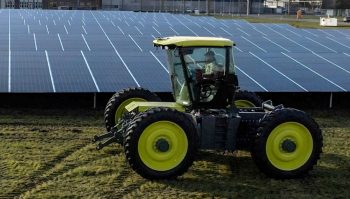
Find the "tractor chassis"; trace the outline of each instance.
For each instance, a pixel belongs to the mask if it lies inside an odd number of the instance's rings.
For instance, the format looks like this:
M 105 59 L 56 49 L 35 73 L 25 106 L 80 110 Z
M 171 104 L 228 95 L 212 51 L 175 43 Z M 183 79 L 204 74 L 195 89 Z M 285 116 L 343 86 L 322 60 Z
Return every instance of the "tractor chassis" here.
M 283 105 L 273 106 L 270 100 L 262 103 L 262 107 L 233 109 L 216 109 L 192 111 L 189 117 L 193 117 L 196 123 L 200 149 L 209 149 L 233 151 L 239 149 L 249 149 L 247 146 L 255 133 L 256 128 L 258 123 L 265 115 L 274 110 L 283 108 Z M 125 114 L 122 120 L 108 132 L 100 135 L 95 135 L 92 142 L 99 142 L 96 148 L 99 150 L 113 143 L 123 144 L 125 133 L 131 122 L 137 116 L 138 112 L 131 112 Z

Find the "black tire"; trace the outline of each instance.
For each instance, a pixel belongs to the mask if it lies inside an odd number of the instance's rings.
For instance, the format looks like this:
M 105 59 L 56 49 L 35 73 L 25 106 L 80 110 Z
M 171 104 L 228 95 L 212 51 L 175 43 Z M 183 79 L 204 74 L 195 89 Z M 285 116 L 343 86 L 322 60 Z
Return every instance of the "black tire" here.
M 255 139 L 253 148 L 251 152 L 253 158 L 258 168 L 264 173 L 271 177 L 279 179 L 286 179 L 302 177 L 316 165 L 321 153 L 322 153 L 323 139 L 321 131 L 317 123 L 308 115 L 304 112 L 295 109 L 286 108 L 282 109 L 278 109 L 265 116 L 260 122 L 259 128 L 257 130 L 257 135 Z M 267 153 L 267 142 L 269 137 L 274 129 L 281 124 L 288 124 L 294 125 L 299 125 L 300 124 L 305 127 L 309 133 L 305 133 L 309 136 L 311 133 L 311 137 L 312 146 L 310 152 L 310 156 L 306 155 L 304 160 L 296 168 L 290 169 L 286 169 L 276 168 L 279 166 L 274 166 Z M 297 152 L 298 147 L 306 147 L 307 139 L 304 139 L 301 146 L 297 141 L 293 149 L 289 152 L 292 153 Z M 282 142 L 278 142 L 279 144 L 280 150 L 285 150 Z M 292 131 L 289 129 L 287 130 L 294 133 L 303 134 L 299 131 Z M 298 153 L 302 156 L 294 156 L 297 157 L 303 157 L 302 155 L 308 153 Z M 288 138 L 283 138 L 285 143 Z M 279 135 L 285 132 L 279 131 Z M 290 160 L 286 160 L 283 164 L 288 162 Z M 289 153 L 288 151 L 284 151 L 284 153 Z M 295 159 L 291 160 L 295 161 Z
M 127 160 L 132 168 L 140 175 L 145 178 L 150 179 L 165 179 L 174 178 L 181 175 L 186 172 L 193 162 L 197 151 L 197 138 L 197 134 L 194 122 L 189 116 L 184 113 L 168 108 L 155 108 L 139 114 L 141 116 L 134 119 L 129 127 L 126 132 L 124 139 L 124 148 Z M 160 121 L 171 122 L 177 124 L 185 133 L 188 144 L 188 147 L 183 159 L 179 158 L 181 162 L 180 162 L 167 170 L 156 170 L 147 165 L 142 159 L 139 150 L 139 142 L 141 135 L 145 132 L 145 129 L 156 122 Z M 172 142 L 170 141 L 170 146 L 172 146 Z M 153 143 L 147 142 L 148 145 Z
M 235 95 L 235 103 L 237 108 L 246 108 L 259 107 L 262 105 L 263 101 L 256 93 L 244 90 L 239 90 Z M 240 104 L 237 103 L 240 99 L 242 103 Z M 248 102 L 250 103 L 247 103 Z M 246 106 L 243 106 L 244 105 Z
M 124 89 L 114 94 L 109 100 L 105 108 L 104 114 L 104 118 L 105 124 L 107 131 L 111 131 L 109 130 L 116 125 L 115 119 L 115 115 L 119 106 L 126 100 L 130 99 L 131 98 L 141 98 L 147 101 L 157 101 L 155 102 L 161 101 L 159 97 L 157 95 L 146 89 L 140 88 L 136 87 L 138 88 L 130 88 Z

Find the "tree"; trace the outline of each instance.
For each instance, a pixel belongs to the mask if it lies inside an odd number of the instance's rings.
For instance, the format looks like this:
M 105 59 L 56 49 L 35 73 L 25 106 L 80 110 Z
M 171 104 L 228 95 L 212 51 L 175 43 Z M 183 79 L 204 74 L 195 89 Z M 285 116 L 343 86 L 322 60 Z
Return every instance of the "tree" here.
M 348 9 L 350 8 L 350 4 L 349 0 L 336 0 L 336 6 L 335 4 L 336 8 L 337 9 Z

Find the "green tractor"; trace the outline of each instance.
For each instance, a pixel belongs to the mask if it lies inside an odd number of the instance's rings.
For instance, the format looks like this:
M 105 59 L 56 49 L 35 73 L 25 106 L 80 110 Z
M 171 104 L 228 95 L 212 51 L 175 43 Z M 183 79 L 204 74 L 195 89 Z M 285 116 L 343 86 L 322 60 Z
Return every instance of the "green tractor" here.
M 108 103 L 105 112 L 106 126 L 109 132 L 95 137 L 94 142 L 105 140 L 97 145 L 98 150 L 112 143 L 118 143 L 123 146 L 127 161 L 136 172 L 147 179 L 164 179 L 177 177 L 185 173 L 192 164 L 196 156 L 198 149 L 227 151 L 244 150 L 250 151 L 253 159 L 259 169 L 270 177 L 282 179 L 302 177 L 317 163 L 322 151 L 323 139 L 321 131 L 317 123 L 306 113 L 296 109 L 286 108 L 282 105 L 273 106 L 271 101 L 263 102 L 253 94 L 248 92 L 239 92 L 238 82 L 233 61 L 232 49 L 235 44 L 229 39 L 209 37 L 167 37 L 153 40 L 154 46 L 167 50 L 169 69 L 175 102 L 162 102 L 153 92 L 140 88 L 125 89 L 115 94 Z M 242 93 L 246 97 L 235 98 Z

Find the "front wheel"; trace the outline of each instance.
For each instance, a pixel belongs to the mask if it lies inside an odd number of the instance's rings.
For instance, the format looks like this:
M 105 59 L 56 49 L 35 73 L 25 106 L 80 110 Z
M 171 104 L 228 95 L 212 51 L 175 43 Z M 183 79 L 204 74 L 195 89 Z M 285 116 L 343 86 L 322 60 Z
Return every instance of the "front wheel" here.
M 195 125 L 193 121 L 188 115 L 169 108 L 154 108 L 142 113 L 132 121 L 126 133 L 124 140 L 124 148 L 127 160 L 133 169 L 142 176 L 148 179 L 162 179 L 173 178 L 182 175 L 192 165 L 197 149 L 197 135 Z
M 304 112 L 294 109 L 289 109 L 279 109 L 272 112 L 263 118 L 260 123 L 254 145 L 251 153 L 254 160 L 260 170 L 269 176 L 280 179 L 300 177 L 304 175 L 316 165 L 322 151 L 323 141 L 322 133 L 317 124 L 313 119 Z

